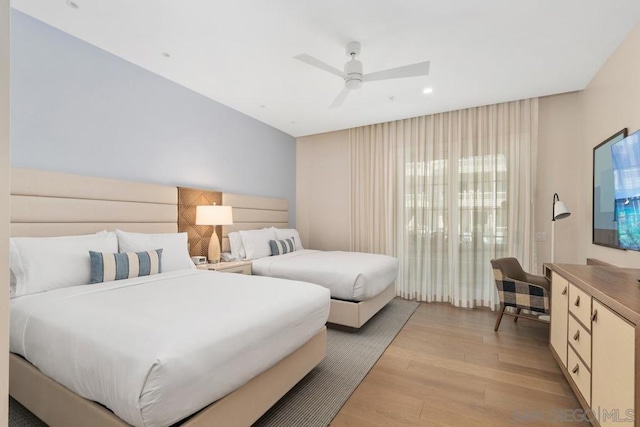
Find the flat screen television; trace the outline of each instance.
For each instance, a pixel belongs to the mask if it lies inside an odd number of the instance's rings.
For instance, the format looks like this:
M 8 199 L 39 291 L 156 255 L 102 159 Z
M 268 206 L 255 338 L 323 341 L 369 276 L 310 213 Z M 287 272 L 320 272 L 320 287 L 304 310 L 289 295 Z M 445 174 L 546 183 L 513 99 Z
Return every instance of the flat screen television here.
M 592 223 L 592 243 L 599 245 L 616 248 L 621 248 L 618 235 L 618 224 L 616 218 L 616 196 L 614 180 L 614 172 L 612 152 L 612 146 L 627 137 L 627 129 L 625 128 L 608 138 L 593 149 L 593 190 Z
M 614 218 L 617 225 L 617 232 L 619 248 L 640 251 L 640 130 L 613 144 L 611 150 L 613 164 L 615 203 Z

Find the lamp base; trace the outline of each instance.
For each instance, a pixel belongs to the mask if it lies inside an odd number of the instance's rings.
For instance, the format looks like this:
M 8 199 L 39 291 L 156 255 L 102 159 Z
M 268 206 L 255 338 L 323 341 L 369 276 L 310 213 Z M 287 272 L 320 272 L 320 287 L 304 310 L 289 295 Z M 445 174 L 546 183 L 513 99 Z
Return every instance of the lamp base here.
M 213 226 L 213 233 L 210 240 L 208 250 L 208 257 L 209 263 L 218 263 L 220 260 L 220 251 L 221 253 L 220 243 L 216 232 L 216 228 L 217 227 Z

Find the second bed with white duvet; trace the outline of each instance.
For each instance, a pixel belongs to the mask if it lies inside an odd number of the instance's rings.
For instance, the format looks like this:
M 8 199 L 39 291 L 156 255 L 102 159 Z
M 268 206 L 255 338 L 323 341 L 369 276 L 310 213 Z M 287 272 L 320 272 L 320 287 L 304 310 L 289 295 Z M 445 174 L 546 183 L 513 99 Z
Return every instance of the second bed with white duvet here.
M 347 301 L 364 301 L 374 297 L 382 292 L 396 280 L 398 272 L 398 262 L 396 258 L 384 255 L 357 252 L 325 251 L 302 249 L 287 254 L 254 259 L 252 263 L 253 273 L 257 275 L 309 282 L 324 286 L 330 290 L 332 298 Z

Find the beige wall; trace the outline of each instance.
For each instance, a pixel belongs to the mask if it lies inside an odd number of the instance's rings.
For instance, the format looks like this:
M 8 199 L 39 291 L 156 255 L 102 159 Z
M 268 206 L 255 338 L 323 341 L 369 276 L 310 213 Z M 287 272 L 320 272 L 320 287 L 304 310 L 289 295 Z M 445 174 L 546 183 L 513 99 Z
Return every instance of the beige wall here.
M 9 354 L 8 331 L 8 303 L 9 291 L 8 287 L 9 279 L 8 254 L 9 224 L 9 209 L 10 143 L 9 121 L 10 113 L 9 96 L 10 92 L 9 77 L 10 73 L 9 64 L 9 15 L 10 11 L 9 0 L 0 0 L 0 278 L 0 288 L 5 288 L 0 290 L 0 426 L 6 426 L 8 422 L 8 358 Z
M 599 259 L 617 265 L 637 268 L 640 264 L 640 252 L 616 250 L 592 244 L 592 174 L 593 148 L 604 140 L 626 126 L 631 133 L 640 128 L 640 109 L 638 102 L 640 95 L 640 25 L 637 25 L 601 68 L 582 92 L 540 98 L 540 123 L 538 183 L 536 202 L 536 223 L 538 231 L 550 231 L 550 207 L 553 193 L 557 191 L 573 213 L 570 217 L 556 223 L 556 262 L 584 263 L 587 257 Z M 549 259 L 550 241 L 538 244 L 538 261 L 543 262 Z
M 539 98 L 539 125 L 538 158 L 536 196 L 534 201 L 535 211 L 536 232 L 546 233 L 546 241 L 536 241 L 537 253 L 537 268 L 540 273 L 542 264 L 551 260 L 551 223 L 553 194 L 558 193 L 559 197 L 564 201 L 572 212 L 570 217 L 556 222 L 555 239 L 555 262 L 566 263 L 575 263 L 584 262 L 585 254 L 584 247 L 576 247 L 574 238 L 581 230 L 578 219 L 578 211 L 584 210 L 580 205 L 580 196 L 575 192 L 580 183 L 580 175 L 577 171 L 581 166 L 576 154 L 580 149 L 583 138 L 583 130 L 582 91 Z
M 348 137 L 349 133 L 347 130 L 297 138 L 296 225 L 304 245 L 310 249 L 331 250 L 350 250 L 349 183 L 349 148 Z
M 586 247 L 586 257 L 597 258 L 620 266 L 640 268 L 640 252 L 616 250 L 591 244 L 592 168 L 592 148 L 624 127 L 628 127 L 630 133 L 640 129 L 640 24 L 638 24 L 600 70 L 583 92 L 584 106 L 584 137 L 579 151 L 580 163 L 584 166 L 580 170 L 580 180 L 578 190 L 580 211 L 578 215 L 580 246 Z

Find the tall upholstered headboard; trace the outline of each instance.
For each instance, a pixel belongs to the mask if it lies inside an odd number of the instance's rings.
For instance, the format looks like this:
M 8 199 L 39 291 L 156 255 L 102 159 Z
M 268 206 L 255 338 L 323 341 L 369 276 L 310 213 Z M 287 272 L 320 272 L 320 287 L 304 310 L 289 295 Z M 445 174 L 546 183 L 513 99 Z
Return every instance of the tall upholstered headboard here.
M 11 187 L 11 236 L 37 237 L 85 234 L 118 228 L 127 231 L 153 233 L 176 232 L 178 215 L 177 204 L 178 199 L 176 187 L 158 185 L 34 170 L 13 168 Z
M 234 225 L 222 226 L 222 252 L 229 252 L 230 250 L 228 235 L 231 232 L 245 230 L 260 229 L 265 227 L 288 228 L 288 200 L 281 198 L 275 198 L 227 193 L 222 193 L 222 205 L 233 207 L 233 215 Z

